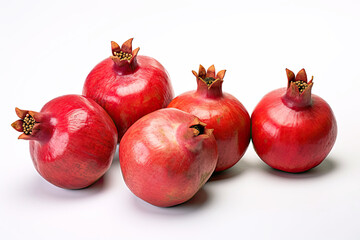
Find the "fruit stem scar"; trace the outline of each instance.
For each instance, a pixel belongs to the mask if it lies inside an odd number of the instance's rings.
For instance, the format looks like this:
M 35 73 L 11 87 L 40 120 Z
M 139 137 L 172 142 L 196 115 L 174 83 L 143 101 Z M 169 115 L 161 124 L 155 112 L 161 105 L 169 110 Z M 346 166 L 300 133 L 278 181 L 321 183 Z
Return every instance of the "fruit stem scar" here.
M 189 128 L 193 128 L 197 130 L 195 136 L 197 136 L 205 133 L 205 127 L 203 125 L 200 124 L 194 125 Z

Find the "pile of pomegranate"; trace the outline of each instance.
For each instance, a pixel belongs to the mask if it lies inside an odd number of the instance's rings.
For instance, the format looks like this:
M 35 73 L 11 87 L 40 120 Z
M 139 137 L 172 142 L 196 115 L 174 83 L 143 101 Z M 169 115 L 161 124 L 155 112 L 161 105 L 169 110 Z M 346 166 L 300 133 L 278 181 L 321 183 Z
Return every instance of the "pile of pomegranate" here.
M 308 79 L 304 68 L 296 74 L 286 68 L 288 87 L 275 90 L 265 95 L 253 111 L 251 116 L 239 100 L 231 94 L 221 91 L 226 70 L 216 72 L 213 64 L 206 70 L 201 64 L 198 72 L 193 71 L 198 89 L 181 94 L 175 98 L 169 75 L 163 66 L 154 58 L 138 55 L 140 48 L 132 49 L 132 38 L 120 45 L 111 41 L 112 55 L 101 62 L 92 69 L 85 80 L 82 95 L 64 95 L 50 101 L 38 112 L 16 108 L 16 114 L 20 119 L 12 123 L 12 127 L 21 133 L 19 139 L 29 140 L 31 158 L 38 173 L 49 182 L 59 187 L 69 189 L 80 189 L 90 186 L 103 176 L 110 167 L 118 144 L 120 165 L 123 178 L 128 188 L 138 197 L 155 206 L 166 207 L 177 205 L 185 202 L 192 198 L 210 178 L 214 172 L 221 172 L 234 166 L 245 154 L 251 139 L 254 148 L 259 157 L 272 168 L 291 173 L 304 172 L 317 166 L 326 158 L 335 143 L 337 132 L 336 120 L 330 106 L 321 98 L 311 93 L 313 81 Z

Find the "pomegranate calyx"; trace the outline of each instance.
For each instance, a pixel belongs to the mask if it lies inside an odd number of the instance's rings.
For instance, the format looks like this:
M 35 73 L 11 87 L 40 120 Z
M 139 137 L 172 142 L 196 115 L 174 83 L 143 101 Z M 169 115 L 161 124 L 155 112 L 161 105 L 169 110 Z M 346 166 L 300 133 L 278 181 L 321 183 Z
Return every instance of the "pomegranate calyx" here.
M 215 69 L 214 65 L 211 65 L 208 69 L 206 73 L 206 77 L 215 78 Z
M 19 132 L 23 132 L 23 125 L 22 127 L 23 123 L 23 120 L 16 120 L 16 121 L 11 124 L 11 125 L 15 130 Z
M 132 44 L 133 38 L 131 38 L 129 39 L 122 44 L 121 50 L 126 53 L 131 53 L 132 51 Z
M 193 130 L 194 132 L 194 136 L 197 136 L 205 133 L 205 126 L 201 124 L 196 124 L 198 125 L 193 125 L 189 127 L 195 129 Z
M 111 45 L 112 51 L 114 56 L 116 56 L 117 53 L 121 51 L 121 47 L 116 43 L 117 42 L 111 41 Z
M 290 90 L 294 93 L 292 94 L 303 94 L 303 92 L 307 91 L 311 91 L 311 88 L 313 84 L 312 82 L 313 80 L 313 75 L 310 81 L 307 80 L 307 76 L 306 72 L 304 68 L 299 71 L 295 77 L 295 75 L 292 71 L 286 68 L 286 70 L 288 81 L 288 89 L 292 89 Z
M 295 78 L 296 81 L 302 81 L 307 82 L 307 75 L 305 70 L 304 68 L 300 70 L 297 74 Z
M 291 81 L 295 81 L 295 74 L 290 70 L 286 68 L 286 72 L 288 80 L 288 83 L 293 82 Z
M 214 81 L 218 80 L 212 77 L 206 77 L 205 79 L 202 79 L 209 87 Z
M 222 82 L 225 75 L 226 70 L 223 70 L 219 71 L 215 76 L 215 69 L 214 65 L 212 65 L 208 68 L 207 72 L 204 67 L 200 64 L 199 69 L 199 73 L 195 73 L 197 72 L 193 70 L 192 72 L 195 77 L 205 83 L 209 89 L 213 86 L 215 82 Z
M 282 99 L 283 99 L 287 106 L 291 107 L 292 108 L 301 108 L 309 106 L 312 104 L 311 91 L 313 84 L 313 76 L 309 82 L 307 79 L 307 77 L 305 69 L 301 69 L 296 76 L 293 72 L 286 68 L 286 72 L 288 80 L 288 86 L 285 94 Z
M 226 70 L 222 70 L 218 72 L 216 76 L 216 78 L 223 80 L 224 76 L 225 76 Z
M 40 124 L 39 122 L 41 118 L 41 114 L 38 113 L 33 111 L 26 110 L 22 110 L 18 108 L 14 108 L 17 115 L 20 119 L 15 121 L 11 125 L 15 130 L 23 133 L 17 138 L 20 139 L 32 139 L 32 137 L 40 128 Z
M 111 41 L 112 54 L 111 59 L 119 66 L 125 65 L 125 64 L 134 62 L 140 48 L 139 47 L 133 50 L 132 49 L 132 44 L 133 38 L 129 39 L 123 43 L 121 47 L 115 42 Z
M 212 135 L 214 129 L 210 129 L 206 128 L 207 123 L 202 122 L 198 119 L 197 118 L 191 123 L 189 128 L 192 128 L 193 130 L 193 136 L 195 137 L 199 136 L 203 136 L 208 137 Z

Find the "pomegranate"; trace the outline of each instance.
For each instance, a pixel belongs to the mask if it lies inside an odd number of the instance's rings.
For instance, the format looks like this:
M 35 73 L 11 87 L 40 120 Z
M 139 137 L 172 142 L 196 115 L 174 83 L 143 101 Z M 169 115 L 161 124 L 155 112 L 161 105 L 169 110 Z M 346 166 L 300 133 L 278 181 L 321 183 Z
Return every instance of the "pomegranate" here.
M 214 129 L 214 135 L 218 144 L 219 157 L 215 171 L 221 171 L 230 168 L 239 161 L 244 154 L 250 142 L 250 117 L 244 106 L 233 96 L 222 91 L 222 87 L 225 70 L 220 71 L 215 75 L 215 69 L 214 65 L 210 66 L 207 71 L 201 64 L 199 68 L 199 73 L 192 71 L 196 78 L 197 82 L 197 90 L 184 93 L 180 95 L 171 101 L 168 107 L 177 108 L 197 116 L 202 122 L 206 123 L 209 128 Z
M 112 54 L 114 55 L 104 60 L 94 67 L 87 77 L 83 89 L 83 95 L 92 98 L 106 110 L 115 122 L 118 131 L 119 141 L 127 129 L 137 120 L 141 117 L 160 108 L 165 108 L 173 98 L 173 91 L 168 73 L 162 65 L 156 60 L 150 57 L 138 55 L 139 47 L 132 51 L 132 38 L 124 43 L 121 47 L 116 42 L 111 42 Z
M 97 180 L 107 171 L 111 164 L 115 151 L 117 143 L 117 133 L 115 125 L 109 115 L 94 101 L 85 97 L 77 95 L 66 95 L 54 99 L 45 104 L 40 112 L 16 109 L 16 113 L 20 119 L 13 123 L 12 127 L 19 132 L 23 132 L 19 137 L 19 139 L 29 140 L 30 148 L 30 152 L 35 168 L 44 179 L 57 186 L 68 189 L 80 189 L 89 186 Z
M 198 118 L 188 113 L 172 108 L 168 108 L 155 111 L 143 117 L 130 127 L 121 140 L 119 147 L 119 156 L 122 173 L 126 184 L 133 193 L 140 198 L 154 205 L 164 207 L 173 206 L 184 202 L 193 197 L 209 178 L 215 169 L 218 155 L 216 142 L 211 129 L 205 128 L 206 124 L 200 122 Z
M 329 105 L 321 98 L 311 93 L 313 83 L 312 79 L 308 82 L 306 73 L 304 69 L 300 70 L 296 76 L 292 71 L 286 69 L 288 81 L 287 88 L 283 88 L 275 90 L 267 94 L 263 98 L 258 104 L 252 114 L 252 139 L 255 150 L 261 159 L 271 167 L 280 170 L 293 173 L 306 171 L 320 164 L 329 153 L 333 146 L 337 135 L 337 124 L 333 113 Z

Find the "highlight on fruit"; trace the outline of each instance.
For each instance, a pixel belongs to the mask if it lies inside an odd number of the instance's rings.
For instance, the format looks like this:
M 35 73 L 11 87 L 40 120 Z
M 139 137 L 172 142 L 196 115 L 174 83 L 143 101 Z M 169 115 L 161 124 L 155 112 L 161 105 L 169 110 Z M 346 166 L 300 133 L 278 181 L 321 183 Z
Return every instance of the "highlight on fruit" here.
M 250 116 L 243 104 L 236 97 L 222 90 L 226 70 L 216 72 L 213 64 L 207 70 L 200 64 L 198 72 L 192 70 L 196 83 L 196 89 L 182 93 L 174 98 L 174 92 L 169 75 L 164 66 L 153 57 L 139 55 L 139 47 L 132 50 L 133 37 L 120 45 L 111 40 L 111 54 L 95 66 L 86 77 L 83 87 L 82 95 L 66 95 L 55 98 L 45 104 L 39 112 L 14 108 L 19 119 L 10 124 L 20 134 L 18 139 L 27 140 L 30 147 L 30 155 L 36 171 L 47 181 L 56 186 L 67 189 L 81 189 L 92 185 L 104 175 L 111 166 L 117 145 L 119 142 L 119 161 L 124 182 L 132 193 L 139 198 L 155 206 L 168 207 L 184 203 L 193 198 L 215 172 L 219 172 L 233 167 L 245 154 L 251 139 L 255 151 L 261 160 L 274 169 L 292 173 L 304 172 L 321 164 L 334 146 L 337 135 L 337 123 L 332 109 L 324 99 L 312 93 L 313 85 L 313 76 L 309 81 L 305 69 L 301 69 L 296 75 L 291 70 L 286 69 L 287 82 L 284 87 L 271 91 L 261 99 Z M 231 81 L 244 81 L 241 79 L 232 79 Z

